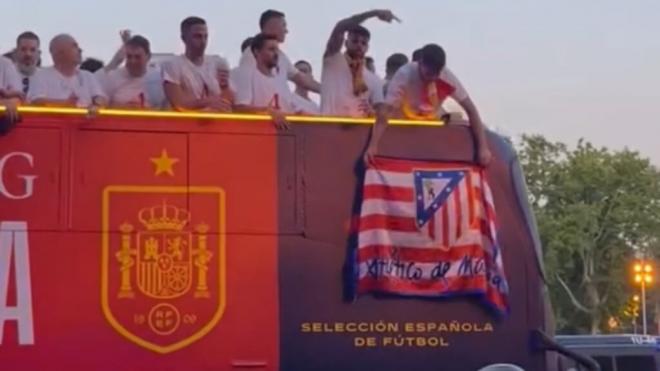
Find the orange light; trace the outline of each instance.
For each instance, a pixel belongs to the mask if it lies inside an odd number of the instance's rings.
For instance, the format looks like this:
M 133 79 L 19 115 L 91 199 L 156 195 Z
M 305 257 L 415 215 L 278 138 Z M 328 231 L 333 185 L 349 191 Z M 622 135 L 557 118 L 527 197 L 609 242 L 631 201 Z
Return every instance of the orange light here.
M 615 317 L 610 317 L 608 321 L 608 324 L 611 329 L 617 328 L 619 324 Z
M 100 109 L 97 116 L 123 117 L 164 118 L 197 119 L 231 120 L 238 121 L 266 121 L 271 119 L 269 115 L 256 114 L 219 113 L 199 112 L 155 111 L 149 110 Z M 339 117 L 317 116 L 297 116 L 293 115 L 286 117 L 289 122 L 294 123 L 329 124 L 342 124 L 373 125 L 375 118 L 361 118 Z M 45 114 L 68 115 L 86 116 L 88 112 L 86 108 L 60 107 L 52 107 L 22 106 L 18 108 L 19 113 L 28 114 Z M 431 121 L 393 119 L 388 122 L 393 125 L 426 126 L 441 126 L 445 123 L 439 120 Z M 0 105 L 0 112 L 4 112 L 5 107 Z
M 635 274 L 634 280 L 636 281 L 634 282 L 640 283 L 642 282 L 642 278 L 643 279 L 641 274 Z
M 646 283 L 652 283 L 653 279 L 654 278 L 650 275 L 645 275 L 644 279 Z
M 645 264 L 644 267 L 644 271 L 647 273 L 651 273 L 653 270 L 652 266 L 649 264 Z
M 642 265 L 638 263 L 637 262 L 634 266 L 634 271 L 638 273 L 642 271 Z
M 633 297 L 633 301 L 638 302 L 640 299 L 639 295 L 634 295 Z

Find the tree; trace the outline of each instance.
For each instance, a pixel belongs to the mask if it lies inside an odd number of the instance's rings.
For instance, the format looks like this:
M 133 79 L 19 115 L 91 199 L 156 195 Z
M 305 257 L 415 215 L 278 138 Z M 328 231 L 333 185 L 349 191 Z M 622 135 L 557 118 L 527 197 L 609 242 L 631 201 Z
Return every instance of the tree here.
M 541 136 L 524 136 L 518 153 L 527 181 L 530 201 L 536 214 L 543 246 L 550 290 L 560 331 L 600 333 L 610 316 L 617 316 L 630 296 L 630 262 L 636 254 L 658 255 L 660 231 L 660 174 L 647 160 L 631 150 L 615 151 L 596 147 L 581 139 L 575 148 L 569 149 L 564 143 L 554 143 Z

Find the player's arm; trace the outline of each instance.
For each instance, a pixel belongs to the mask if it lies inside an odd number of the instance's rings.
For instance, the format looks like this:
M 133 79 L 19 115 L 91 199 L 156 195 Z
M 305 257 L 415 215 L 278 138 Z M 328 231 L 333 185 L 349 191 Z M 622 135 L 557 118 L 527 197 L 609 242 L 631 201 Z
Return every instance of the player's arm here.
M 172 62 L 164 63 L 162 70 L 163 89 L 166 98 L 173 109 L 179 111 L 196 111 L 208 108 L 211 104 L 210 99 L 198 99 L 191 94 L 184 91 L 181 87 L 181 73 L 177 66 Z
M 305 88 L 306 89 L 316 93 L 320 93 L 321 89 L 320 83 L 314 79 L 311 75 L 307 75 L 299 72 L 292 76 L 291 81 Z
M 469 96 L 468 97 L 458 102 L 465 111 L 466 112 L 471 129 L 476 139 L 478 162 L 483 166 L 487 166 L 492 159 L 492 154 L 490 151 L 484 126 L 477 108 Z
M 164 80 L 163 87 L 165 95 L 170 105 L 173 109 L 178 111 L 197 110 L 201 110 L 210 106 L 209 100 L 205 99 L 198 99 L 183 91 L 179 84 Z
M 407 82 L 407 76 L 403 69 L 399 69 L 395 74 L 389 84 L 383 100 L 379 103 L 378 94 L 382 92 L 374 91 L 375 99 L 373 107 L 375 112 L 375 122 L 372 128 L 369 141 L 364 155 L 364 159 L 366 164 L 372 163 L 375 156 L 376 156 L 381 139 L 388 126 L 391 117 L 400 107 L 405 96 L 405 89 Z
M 389 123 L 389 119 L 392 110 L 390 105 L 384 103 L 374 105 L 375 113 L 375 122 L 372 128 L 368 144 L 364 156 L 364 160 L 367 165 L 373 163 L 374 159 L 377 154 L 380 141 Z
M 345 33 L 355 26 L 359 25 L 368 19 L 376 17 L 383 21 L 390 23 L 393 20 L 401 21 L 389 10 L 372 10 L 366 12 L 354 15 L 338 22 L 333 29 L 326 46 L 324 57 L 328 57 L 340 52 L 345 37 Z
M 5 116 L 10 124 L 12 124 L 19 120 L 18 106 L 21 104 L 21 99 L 17 98 L 4 98 L 0 97 L 0 106 L 4 107 L 4 112 L 0 111 L 0 117 Z
M 91 107 L 94 108 L 94 107 L 99 108 L 105 107 L 109 104 L 108 99 L 102 87 L 100 82 L 95 75 L 90 73 L 87 75 L 89 78 L 89 84 L 90 94 L 92 98 Z
M 125 58 L 125 45 L 131 37 L 131 30 L 122 30 L 119 32 L 122 43 L 119 49 L 115 53 L 110 61 L 103 69 L 106 72 L 108 72 L 118 68 L 123 62 Z
M 237 103 L 234 107 L 234 112 L 243 113 L 260 114 L 264 114 L 268 115 L 272 118 L 273 122 L 277 128 L 285 130 L 289 128 L 289 124 L 286 118 L 285 113 L 280 110 L 276 108 Z
M 91 106 L 94 106 L 100 108 L 107 107 L 108 105 L 108 100 L 105 96 L 101 95 L 95 95 L 94 97 L 93 95 Z
M 17 90 L 10 90 L 0 89 L 0 99 L 17 99 L 21 101 L 23 101 L 25 97 L 23 93 Z
M 11 66 L 11 68 L 7 68 L 5 72 L 7 81 L 4 88 L 0 88 L 0 99 L 5 100 L 11 100 L 17 104 L 22 102 L 26 100 L 25 94 L 21 91 L 22 85 L 20 76 L 17 70 Z

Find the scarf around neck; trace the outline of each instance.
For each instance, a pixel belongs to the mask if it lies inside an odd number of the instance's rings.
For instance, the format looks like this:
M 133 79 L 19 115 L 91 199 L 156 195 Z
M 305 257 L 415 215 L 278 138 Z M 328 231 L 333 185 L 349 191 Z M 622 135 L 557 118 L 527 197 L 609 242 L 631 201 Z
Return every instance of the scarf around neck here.
M 345 54 L 352 77 L 353 91 L 354 96 L 358 96 L 368 91 L 368 88 L 364 79 L 364 69 L 365 63 L 364 58 L 359 59 L 355 59 L 351 58 L 348 54 Z

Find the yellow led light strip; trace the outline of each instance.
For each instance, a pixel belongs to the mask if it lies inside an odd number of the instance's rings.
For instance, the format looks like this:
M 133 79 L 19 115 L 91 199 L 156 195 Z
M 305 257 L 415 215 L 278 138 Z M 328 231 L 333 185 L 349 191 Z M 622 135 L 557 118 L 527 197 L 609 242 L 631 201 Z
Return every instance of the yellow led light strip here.
M 162 111 L 110 109 L 99 109 L 99 116 L 104 116 L 144 118 L 207 119 L 222 120 L 245 121 L 259 121 L 270 120 L 270 116 L 266 115 L 256 114 L 217 113 Z M 323 124 L 353 124 L 372 125 L 375 119 L 361 118 L 317 116 L 287 116 L 288 121 L 294 123 Z M 23 106 L 18 108 L 20 113 L 29 114 L 42 114 L 83 116 L 87 115 L 87 109 L 81 108 L 50 107 Z M 401 125 L 436 126 L 443 125 L 443 121 L 430 121 L 408 120 L 392 119 L 389 124 Z M 5 110 L 5 106 L 0 106 L 0 113 Z

